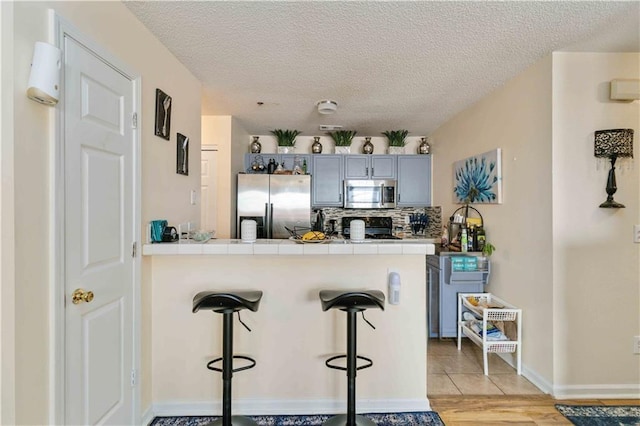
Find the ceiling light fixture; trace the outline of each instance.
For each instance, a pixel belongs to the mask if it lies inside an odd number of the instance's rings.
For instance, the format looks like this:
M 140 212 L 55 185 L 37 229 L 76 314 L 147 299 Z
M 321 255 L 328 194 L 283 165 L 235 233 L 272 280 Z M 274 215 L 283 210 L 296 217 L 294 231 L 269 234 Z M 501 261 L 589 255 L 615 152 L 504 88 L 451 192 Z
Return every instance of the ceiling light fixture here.
M 330 114 L 334 113 L 337 109 L 337 102 L 332 100 L 321 100 L 316 103 L 318 113 L 326 115 L 326 114 Z

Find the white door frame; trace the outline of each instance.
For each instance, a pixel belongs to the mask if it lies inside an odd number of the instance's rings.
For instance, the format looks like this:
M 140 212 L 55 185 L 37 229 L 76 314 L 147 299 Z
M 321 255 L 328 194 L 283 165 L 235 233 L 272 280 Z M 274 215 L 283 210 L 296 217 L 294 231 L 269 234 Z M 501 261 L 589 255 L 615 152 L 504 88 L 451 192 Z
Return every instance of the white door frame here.
M 61 98 L 55 112 L 55 119 L 52 124 L 53 142 L 51 149 L 51 174 L 50 178 L 51 208 L 50 224 L 51 282 L 53 283 L 49 297 L 50 307 L 49 396 L 49 424 L 64 424 L 65 418 L 65 259 L 65 225 L 64 209 L 65 203 L 64 180 L 65 173 L 64 154 L 64 86 L 61 91 Z M 141 273 L 140 262 L 141 244 L 140 240 L 141 200 L 141 124 L 133 131 L 135 147 L 133 151 L 134 181 L 134 192 L 133 233 L 138 250 L 133 261 L 133 365 L 138 377 L 141 370 L 140 364 L 141 342 L 140 332 L 141 316 L 141 302 L 140 291 Z M 126 77 L 133 81 L 135 89 L 133 110 L 138 114 L 138 123 L 142 122 L 141 111 L 141 76 L 131 67 L 112 55 L 104 48 L 52 10 L 49 10 L 50 36 L 57 48 L 64 49 L 64 36 L 71 37 Z M 135 424 L 140 423 L 141 384 L 138 378 L 134 389 L 132 404 Z M 61 86 L 64 81 L 64 67 L 62 67 Z

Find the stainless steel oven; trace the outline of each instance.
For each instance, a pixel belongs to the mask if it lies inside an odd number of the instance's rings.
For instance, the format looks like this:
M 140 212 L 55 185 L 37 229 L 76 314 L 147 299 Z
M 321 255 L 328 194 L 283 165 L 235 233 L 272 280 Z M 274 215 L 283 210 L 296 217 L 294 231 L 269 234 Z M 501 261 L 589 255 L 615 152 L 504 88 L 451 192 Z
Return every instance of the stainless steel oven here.
M 396 208 L 396 180 L 344 180 L 344 208 L 361 208 L 365 209 Z

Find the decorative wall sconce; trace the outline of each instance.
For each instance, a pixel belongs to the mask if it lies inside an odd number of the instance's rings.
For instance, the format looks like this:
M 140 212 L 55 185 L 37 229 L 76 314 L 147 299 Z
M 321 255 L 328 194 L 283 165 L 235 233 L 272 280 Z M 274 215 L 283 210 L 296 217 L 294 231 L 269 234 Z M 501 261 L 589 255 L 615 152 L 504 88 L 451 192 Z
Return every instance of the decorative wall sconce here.
M 611 129 L 609 130 L 600 130 L 595 132 L 594 155 L 599 158 L 608 158 L 611 163 L 611 168 L 609 171 L 606 186 L 607 200 L 600 205 L 601 208 L 624 208 L 624 205 L 613 200 L 613 195 L 617 190 L 615 174 L 615 163 L 618 158 L 633 157 L 633 129 Z

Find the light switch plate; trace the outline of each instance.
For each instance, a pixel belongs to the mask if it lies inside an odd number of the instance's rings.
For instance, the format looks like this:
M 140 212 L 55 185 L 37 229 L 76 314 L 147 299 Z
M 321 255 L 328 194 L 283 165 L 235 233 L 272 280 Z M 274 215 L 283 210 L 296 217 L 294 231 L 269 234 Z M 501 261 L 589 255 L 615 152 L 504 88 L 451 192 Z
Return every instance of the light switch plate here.
M 634 225 L 633 232 L 634 230 L 633 242 L 636 243 L 640 243 L 640 224 L 636 225 Z
M 633 353 L 636 354 L 640 354 L 640 336 L 634 336 L 633 341 Z

